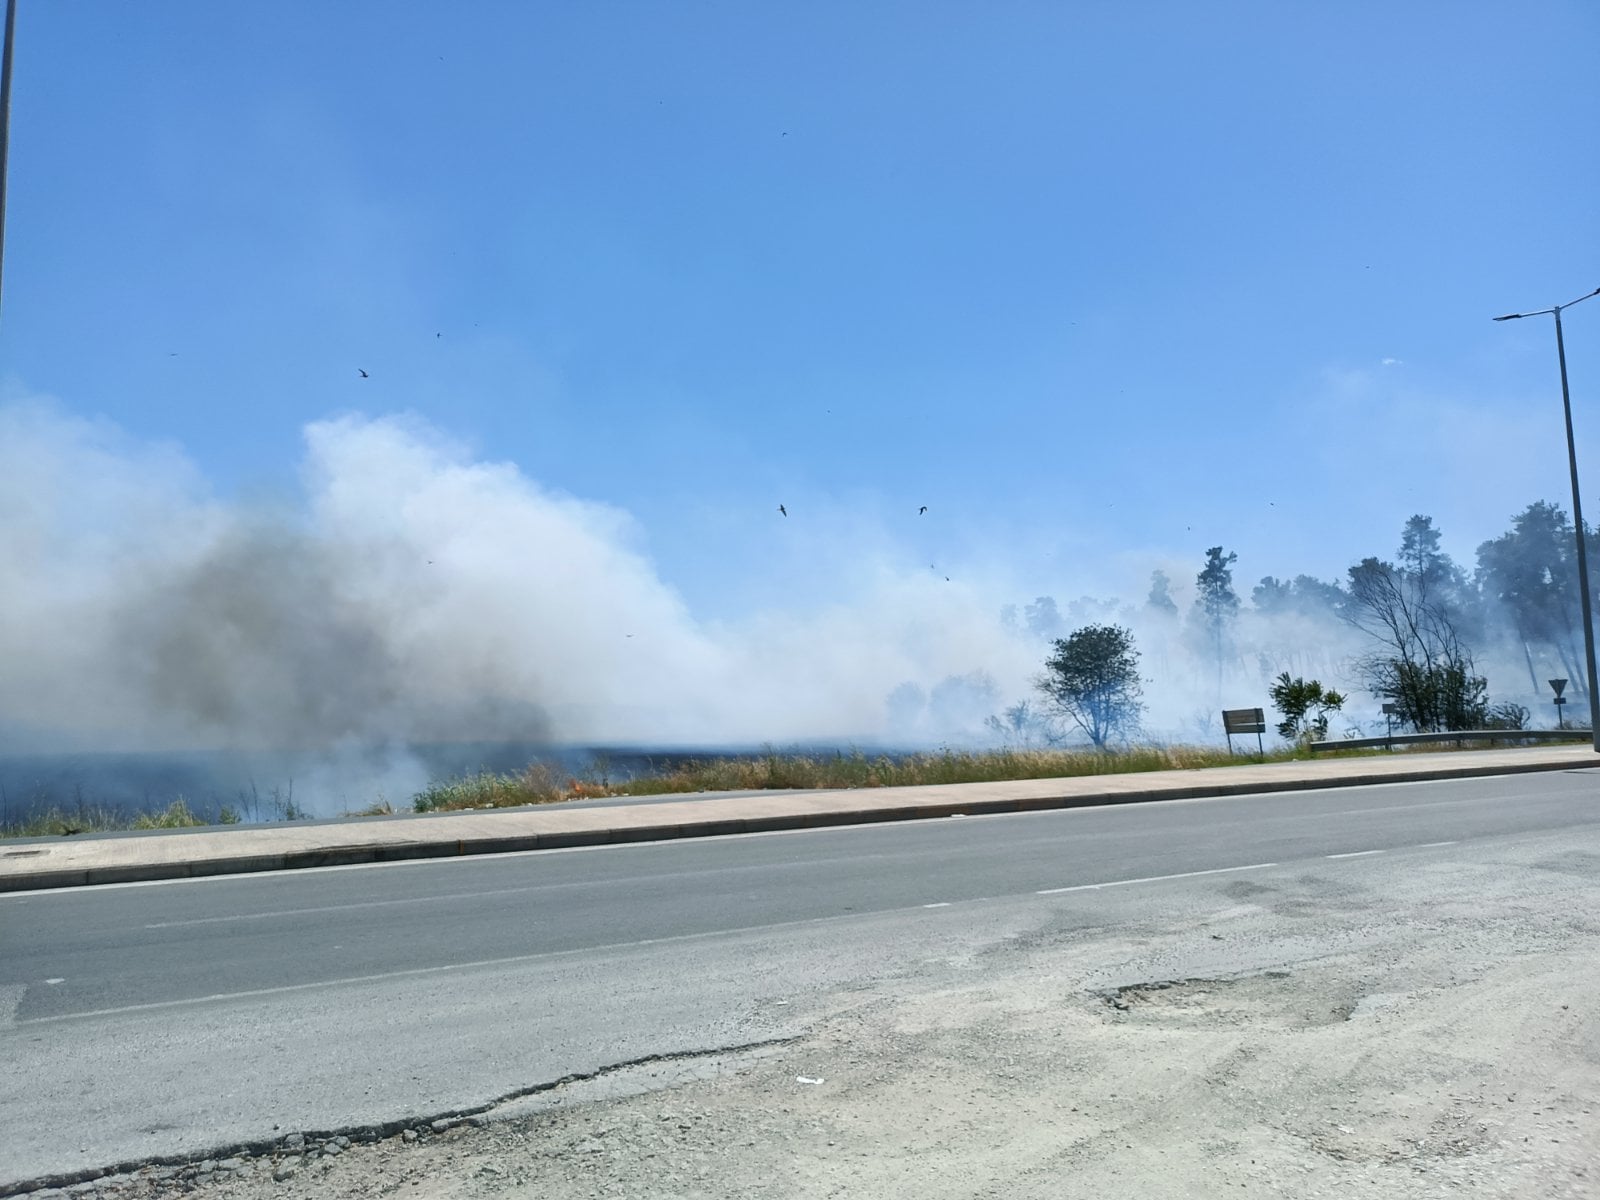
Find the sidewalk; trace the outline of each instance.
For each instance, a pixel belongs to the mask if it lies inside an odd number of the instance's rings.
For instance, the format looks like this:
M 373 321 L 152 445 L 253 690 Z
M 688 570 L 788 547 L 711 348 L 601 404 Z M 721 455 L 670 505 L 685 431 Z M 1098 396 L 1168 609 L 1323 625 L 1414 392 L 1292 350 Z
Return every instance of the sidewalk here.
M 721 797 L 579 809 L 559 805 L 315 823 L 175 830 L 134 836 L 94 835 L 0 843 L 0 892 L 555 848 L 906 820 L 1362 785 L 1409 780 L 1437 780 L 1600 766 L 1600 757 L 1588 745 L 1394 755 L 1056 779 Z

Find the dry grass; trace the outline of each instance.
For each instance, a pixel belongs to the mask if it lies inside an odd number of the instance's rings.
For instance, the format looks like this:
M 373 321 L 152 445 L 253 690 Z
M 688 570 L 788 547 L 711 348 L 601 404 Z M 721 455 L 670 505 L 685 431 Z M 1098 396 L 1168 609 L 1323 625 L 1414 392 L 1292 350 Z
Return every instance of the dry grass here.
M 452 780 L 436 782 L 413 798 L 412 807 L 415 812 L 425 812 L 508 807 L 556 803 L 568 800 L 617 794 L 598 783 L 562 778 L 545 763 L 533 763 L 518 775 L 497 774 L 486 771 Z
M 84 833 L 152 829 L 186 828 L 239 823 L 241 818 L 235 810 L 225 806 L 208 816 L 193 812 L 186 799 L 180 795 L 164 808 L 131 813 L 123 809 L 80 803 L 69 809 L 54 807 L 15 819 L 0 820 L 0 838 L 67 836 Z
M 1207 746 L 1140 747 L 1107 753 L 1084 750 L 1002 750 L 978 752 L 947 751 L 901 755 L 870 755 L 859 751 L 828 754 L 781 753 L 664 763 L 659 768 L 623 781 L 563 777 L 545 764 L 534 764 L 517 776 L 484 772 L 432 785 L 413 800 L 417 812 L 510 807 L 606 796 L 637 796 L 699 792 L 867 788 L 1033 779 L 1212 767 L 1255 761 L 1288 761 L 1306 754 L 1291 747 L 1248 758 Z

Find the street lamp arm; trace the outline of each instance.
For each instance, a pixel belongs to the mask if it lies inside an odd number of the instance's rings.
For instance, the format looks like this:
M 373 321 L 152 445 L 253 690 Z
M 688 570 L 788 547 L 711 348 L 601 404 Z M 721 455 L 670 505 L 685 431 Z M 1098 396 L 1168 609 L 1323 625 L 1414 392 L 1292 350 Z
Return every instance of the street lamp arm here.
M 1585 300 L 1592 298 L 1597 295 L 1600 295 L 1600 287 L 1572 301 L 1565 305 L 1559 306 L 1562 309 L 1569 308 Z
M 1542 315 L 1558 314 L 1562 311 L 1595 296 L 1600 294 L 1600 287 L 1566 304 L 1546 309 L 1527 312 L 1512 313 L 1492 318 L 1493 321 L 1500 322 Z

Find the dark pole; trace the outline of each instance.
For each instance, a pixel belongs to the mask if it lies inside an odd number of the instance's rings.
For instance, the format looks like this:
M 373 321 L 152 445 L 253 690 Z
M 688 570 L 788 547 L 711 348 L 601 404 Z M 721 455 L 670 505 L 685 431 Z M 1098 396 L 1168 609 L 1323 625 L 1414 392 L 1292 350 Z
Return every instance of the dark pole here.
M 9 141 L 9 128 L 13 51 L 15 36 L 15 21 L 17 0 L 7 0 L 3 53 L 0 57 L 0 278 L 3 278 L 4 234 L 6 203 L 6 184 Z
M 1580 587 L 1580 594 L 1593 743 L 1595 751 L 1600 753 L 1600 691 L 1597 687 L 1597 679 L 1590 582 L 1587 565 L 1585 529 L 1581 511 L 1581 505 L 1561 318 L 1561 306 L 1556 306 L 1554 314 L 1571 481 Z

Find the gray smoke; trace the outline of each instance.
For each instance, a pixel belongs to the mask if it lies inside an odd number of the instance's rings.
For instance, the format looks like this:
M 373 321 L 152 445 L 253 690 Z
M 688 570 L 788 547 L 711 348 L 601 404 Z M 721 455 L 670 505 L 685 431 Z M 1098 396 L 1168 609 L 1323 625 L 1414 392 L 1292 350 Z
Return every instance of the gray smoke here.
M 1242 608 L 1220 664 L 1187 619 L 1197 563 L 1128 558 L 1130 575 L 1116 591 L 1141 598 L 1042 603 L 1001 561 L 941 563 L 938 572 L 871 526 L 839 523 L 798 549 L 814 590 L 718 624 L 697 620 L 644 554 L 642 533 L 622 510 L 546 490 L 510 464 L 482 461 L 416 419 L 349 417 L 309 425 L 296 494 L 275 504 L 222 500 L 181 452 L 35 402 L 0 407 L 0 556 L 9 568 L 0 606 L 0 755 L 94 750 L 289 756 L 304 802 L 318 808 L 404 798 L 442 768 L 479 765 L 493 743 L 529 751 L 552 744 L 781 745 L 807 740 L 935 745 L 985 742 L 985 717 L 1028 697 L 1052 637 L 1091 621 L 1115 620 L 1135 628 L 1147 678 L 1148 733 L 1164 740 L 1215 740 L 1217 708 L 1264 705 L 1270 679 L 1284 669 L 1356 694 L 1349 721 L 1373 721 L 1377 703 L 1362 695 L 1355 661 L 1369 646 L 1341 621 Z M 1176 611 L 1143 602 L 1153 565 L 1170 575 Z M 1495 692 L 1510 672 L 1484 661 Z M 1239 565 L 1239 591 L 1265 571 Z
M 1026 653 L 993 624 L 994 599 L 978 587 L 933 580 L 883 558 L 841 558 L 839 579 L 818 581 L 828 600 L 711 626 L 697 621 L 639 548 L 642 536 L 626 512 L 545 490 L 508 464 L 479 461 L 426 424 L 403 418 L 346 418 L 309 425 L 298 496 L 277 506 L 220 501 L 178 450 L 141 443 L 112 428 L 33 403 L 0 408 L 0 551 L 18 568 L 0 600 L 0 646 L 9 667 L 0 683 L 0 722 L 11 750 L 46 746 L 282 749 L 345 754 L 349 748 L 462 740 L 721 744 L 876 736 L 883 731 L 883 694 L 907 674 L 968 672 L 979 664 L 1015 685 L 1027 670 Z

